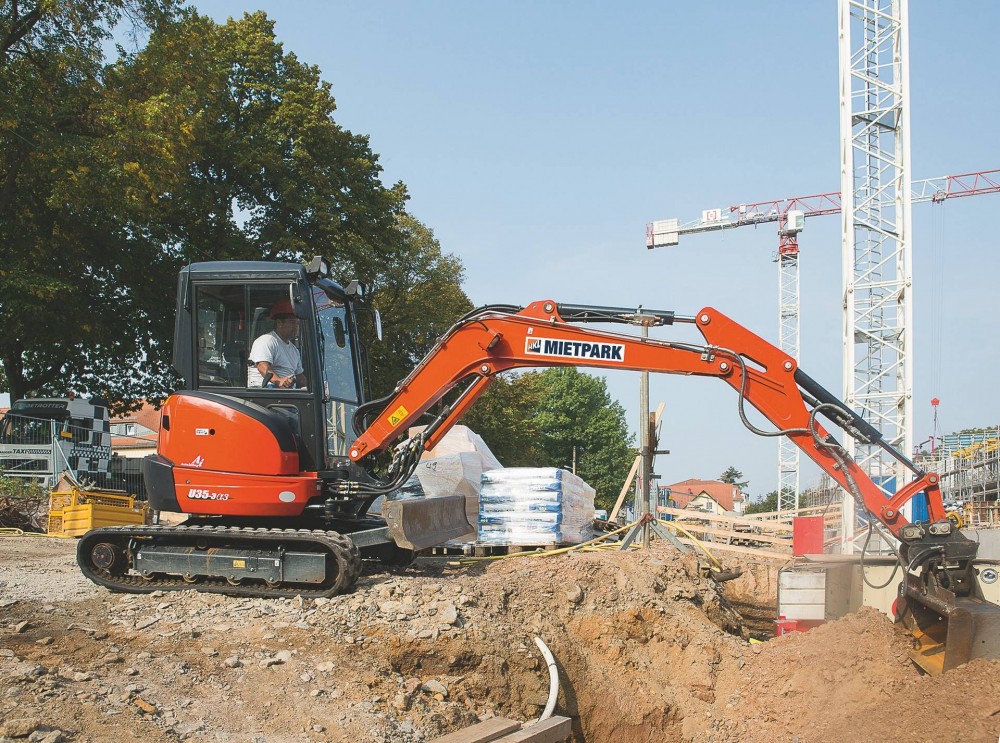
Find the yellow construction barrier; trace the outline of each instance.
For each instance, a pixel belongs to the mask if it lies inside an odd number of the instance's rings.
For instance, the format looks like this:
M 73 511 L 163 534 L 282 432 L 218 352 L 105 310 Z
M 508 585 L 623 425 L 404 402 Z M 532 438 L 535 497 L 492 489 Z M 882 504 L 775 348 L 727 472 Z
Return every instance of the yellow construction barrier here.
M 97 491 L 84 490 L 71 485 L 67 490 L 54 491 L 50 493 L 50 504 L 47 531 L 49 535 L 74 537 L 81 536 L 91 529 L 108 526 L 144 524 L 146 522 L 148 506 L 137 502 L 136 497 Z

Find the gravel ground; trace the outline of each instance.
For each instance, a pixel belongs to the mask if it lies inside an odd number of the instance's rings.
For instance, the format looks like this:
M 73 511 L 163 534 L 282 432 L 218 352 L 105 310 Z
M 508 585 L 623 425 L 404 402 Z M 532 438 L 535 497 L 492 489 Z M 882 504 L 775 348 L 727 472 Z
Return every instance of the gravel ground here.
M 879 613 L 869 609 L 809 632 L 750 645 L 744 624 L 694 558 L 657 543 L 649 551 L 581 553 L 548 558 L 525 557 L 459 567 L 437 559 L 389 572 L 370 567 L 353 592 L 330 599 L 236 599 L 191 591 L 117 595 L 87 583 L 74 564 L 74 541 L 39 538 L 0 538 L 0 741 L 106 741 L 121 738 L 149 741 L 349 741 L 353 743 L 421 743 L 494 715 L 527 721 L 538 717 L 547 698 L 548 676 L 532 638 L 543 637 L 558 661 L 561 686 L 556 712 L 574 718 L 574 743 L 688 741 L 695 743 L 798 741 L 804 743 L 851 740 L 990 741 L 1000 737 L 1000 661 L 976 661 L 936 678 L 923 677 L 907 659 L 910 640 Z M 770 581 L 763 574 L 753 580 L 758 589 Z

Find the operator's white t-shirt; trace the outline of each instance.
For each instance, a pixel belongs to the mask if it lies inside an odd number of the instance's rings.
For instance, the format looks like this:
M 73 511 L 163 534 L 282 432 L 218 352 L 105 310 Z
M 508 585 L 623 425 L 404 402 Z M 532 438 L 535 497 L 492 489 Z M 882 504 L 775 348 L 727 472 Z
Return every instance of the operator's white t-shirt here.
M 250 360 L 253 364 L 263 361 L 270 362 L 275 371 L 275 375 L 279 377 L 295 376 L 304 372 L 299 350 L 293 343 L 284 341 L 273 331 L 256 339 L 251 349 Z M 251 366 L 248 370 L 248 387 L 261 387 L 263 379 L 255 366 Z

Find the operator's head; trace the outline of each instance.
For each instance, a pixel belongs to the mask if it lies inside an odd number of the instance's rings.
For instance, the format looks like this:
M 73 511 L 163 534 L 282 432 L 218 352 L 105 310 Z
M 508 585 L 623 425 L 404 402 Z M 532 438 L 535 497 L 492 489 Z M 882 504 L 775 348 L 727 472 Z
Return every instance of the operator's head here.
M 283 340 L 288 341 L 296 335 L 298 330 L 298 319 L 293 313 L 291 304 L 289 300 L 281 300 L 273 305 L 268 316 L 274 321 L 275 331 Z

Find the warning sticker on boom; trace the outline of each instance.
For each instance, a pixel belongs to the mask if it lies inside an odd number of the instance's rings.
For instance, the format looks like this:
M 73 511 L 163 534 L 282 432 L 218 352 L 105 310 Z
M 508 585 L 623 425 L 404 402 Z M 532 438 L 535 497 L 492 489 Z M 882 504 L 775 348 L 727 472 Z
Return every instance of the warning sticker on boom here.
M 571 358 L 603 360 L 624 363 L 624 344 L 585 342 L 535 337 L 527 339 L 525 350 L 526 354 Z
M 388 422 L 391 427 L 396 428 L 408 415 L 408 411 L 402 406 L 401 406 L 388 416 Z

